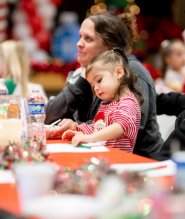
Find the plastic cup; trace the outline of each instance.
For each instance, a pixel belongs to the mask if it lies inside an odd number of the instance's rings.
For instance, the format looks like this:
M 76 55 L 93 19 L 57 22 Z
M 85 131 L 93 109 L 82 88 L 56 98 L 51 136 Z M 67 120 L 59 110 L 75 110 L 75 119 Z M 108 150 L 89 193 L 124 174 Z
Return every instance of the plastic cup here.
M 22 212 L 22 213 L 26 212 L 26 206 L 28 205 L 30 201 L 40 196 L 46 195 L 49 191 L 53 189 L 54 181 L 55 176 L 56 172 L 54 165 L 44 162 L 40 163 L 32 162 L 33 163 L 25 164 L 19 164 L 15 165 L 15 171 L 18 189 L 19 199 L 20 205 Z
M 185 191 L 185 182 L 184 184 L 185 180 L 185 151 L 178 151 L 172 154 L 172 158 L 171 158 L 177 165 L 176 181 L 176 186 L 181 189 Z
M 13 143 L 13 142 L 17 143 L 21 143 L 22 129 L 22 121 L 20 119 L 16 119 L 17 118 L 13 119 L 0 119 L 0 146 L 5 146 L 9 145 L 9 142 Z

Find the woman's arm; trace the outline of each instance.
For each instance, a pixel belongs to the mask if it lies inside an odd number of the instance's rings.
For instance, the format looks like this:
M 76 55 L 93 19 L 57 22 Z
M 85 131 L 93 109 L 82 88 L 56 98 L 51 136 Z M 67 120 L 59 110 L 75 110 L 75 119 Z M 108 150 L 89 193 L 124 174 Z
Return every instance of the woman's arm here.
M 154 154 L 156 155 L 152 158 L 160 161 L 170 159 L 172 154 L 171 150 L 171 146 L 176 144 L 180 146 L 180 150 L 185 150 L 185 110 L 178 115 L 178 116 L 175 123 L 175 128 L 174 130 L 169 136 L 164 143 L 160 151 L 160 153 Z
M 80 143 L 89 143 L 97 141 L 102 141 L 114 139 L 119 137 L 123 135 L 124 134 L 124 130 L 122 126 L 120 124 L 116 123 L 113 124 L 97 132 L 92 133 L 94 134 L 88 135 L 80 134 L 75 136 L 72 140 L 72 143 L 76 146 Z
M 55 121 L 59 119 L 68 118 L 73 119 L 73 115 L 76 110 L 78 110 L 81 105 L 88 101 L 92 99 L 92 93 L 90 84 L 85 79 L 80 76 L 79 76 L 78 80 L 73 84 L 68 83 L 63 90 L 63 91 L 58 94 L 55 98 L 48 102 L 46 106 L 46 115 L 45 124 L 50 124 Z
M 166 94 L 162 93 L 158 95 L 157 95 L 156 99 L 157 111 L 157 115 L 165 114 L 169 115 L 173 115 L 178 116 L 184 109 L 185 111 L 185 95 L 178 93 L 173 92 Z

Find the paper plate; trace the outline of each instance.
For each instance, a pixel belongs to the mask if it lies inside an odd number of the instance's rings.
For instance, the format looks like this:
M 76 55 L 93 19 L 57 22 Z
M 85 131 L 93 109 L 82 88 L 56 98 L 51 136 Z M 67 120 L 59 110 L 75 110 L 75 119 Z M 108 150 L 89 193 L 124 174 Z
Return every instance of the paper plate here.
M 33 200 L 27 204 L 27 206 L 24 212 L 25 215 L 28 216 L 32 215 L 43 219 L 83 219 L 91 217 L 97 217 L 101 215 L 107 210 L 107 207 L 101 202 L 96 198 L 80 195 L 71 195 L 65 194 L 67 195 L 63 195 L 51 196 L 52 195 L 43 196 L 39 198 Z

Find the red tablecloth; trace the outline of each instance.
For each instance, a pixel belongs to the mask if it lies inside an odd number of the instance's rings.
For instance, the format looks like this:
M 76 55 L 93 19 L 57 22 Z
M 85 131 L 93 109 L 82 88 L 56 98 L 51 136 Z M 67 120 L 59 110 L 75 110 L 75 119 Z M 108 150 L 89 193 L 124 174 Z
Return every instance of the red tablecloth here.
M 64 166 L 67 166 L 72 168 L 76 168 L 84 162 L 82 161 L 89 160 L 93 157 L 100 158 L 106 158 L 111 164 L 130 163 L 144 163 L 155 162 L 155 160 L 150 159 L 140 156 L 134 154 L 130 154 L 126 152 L 116 149 L 108 147 L 110 151 L 106 152 L 84 153 L 55 153 L 51 154 L 51 159 L 52 157 L 53 161 Z M 17 191 L 14 185 L 8 184 L 0 184 L 0 208 L 4 209 L 17 215 L 20 215 L 19 203 L 18 200 Z M 48 140 L 47 143 L 60 143 L 65 142 L 62 140 Z

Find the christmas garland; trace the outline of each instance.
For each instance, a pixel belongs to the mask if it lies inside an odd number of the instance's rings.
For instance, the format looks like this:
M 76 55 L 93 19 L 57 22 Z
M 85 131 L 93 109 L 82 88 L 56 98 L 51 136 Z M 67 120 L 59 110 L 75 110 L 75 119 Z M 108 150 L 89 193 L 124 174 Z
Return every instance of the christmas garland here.
M 9 145 L 8 145 L 4 147 L 0 146 L 0 169 L 12 169 L 12 164 L 17 163 L 21 163 L 34 161 L 38 161 L 43 162 L 41 161 L 46 161 L 50 160 L 49 155 L 46 151 L 45 145 L 44 145 L 42 140 L 34 137 L 29 139 L 23 143 L 22 144 L 16 143 L 11 143 L 10 141 Z
M 145 181 L 145 176 L 140 174 L 138 171 L 130 171 L 132 172 L 127 171 L 117 175 L 116 171 L 111 169 L 109 164 L 106 160 L 102 159 L 98 160 L 97 158 L 92 158 L 90 162 L 86 162 L 76 170 L 72 170 L 68 168 L 58 166 L 58 170 L 56 179 L 55 188 L 53 192 L 59 194 L 78 194 L 85 195 L 94 196 L 98 189 L 101 185 L 103 181 L 109 178 L 113 178 L 118 180 L 122 185 L 125 189 L 125 194 L 132 194 L 138 192 L 142 192 L 146 186 Z
M 98 189 L 101 193 L 101 187 L 107 187 L 102 185 L 110 181 L 110 179 L 114 181 L 113 184 L 117 184 L 117 187 L 124 187 L 124 194 L 131 194 L 140 193 L 145 190 L 146 185 L 145 180 L 145 176 L 140 174 L 140 172 L 136 171 L 127 171 L 117 175 L 116 171 L 111 169 L 110 165 L 107 160 L 103 159 L 98 160 L 98 159 L 93 157 L 90 161 L 86 162 L 76 170 L 72 170 L 68 167 L 64 167 L 57 165 L 56 166 L 57 171 L 54 190 L 50 191 L 55 194 L 78 194 L 92 196 L 96 196 Z M 32 138 L 21 144 L 15 143 L 11 143 L 4 147 L 0 147 L 0 169 L 13 169 L 13 164 L 18 163 L 28 163 L 34 161 L 40 162 L 47 161 L 51 161 L 51 160 L 44 144 L 43 145 L 43 141 L 38 138 Z

